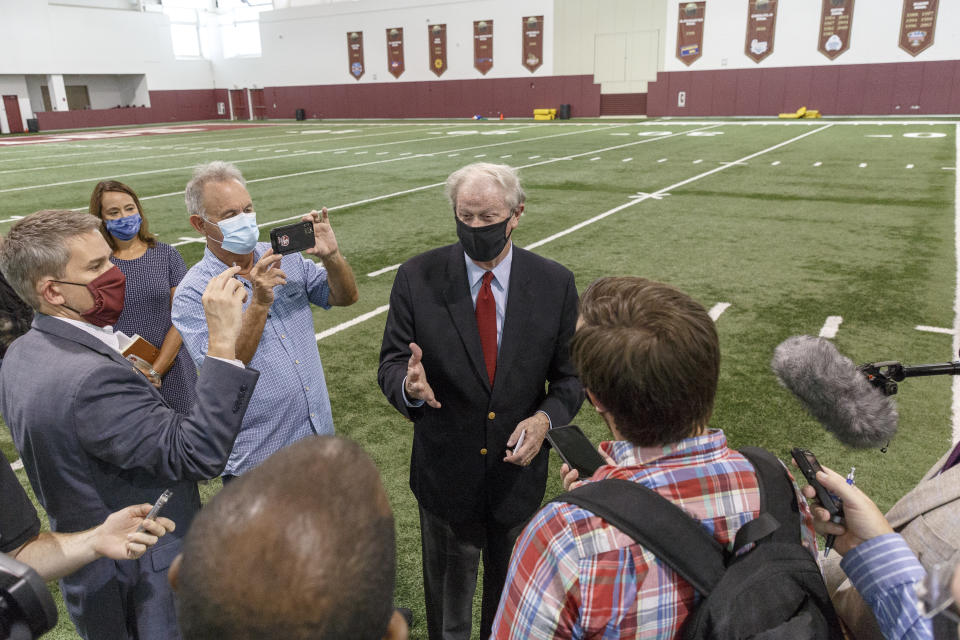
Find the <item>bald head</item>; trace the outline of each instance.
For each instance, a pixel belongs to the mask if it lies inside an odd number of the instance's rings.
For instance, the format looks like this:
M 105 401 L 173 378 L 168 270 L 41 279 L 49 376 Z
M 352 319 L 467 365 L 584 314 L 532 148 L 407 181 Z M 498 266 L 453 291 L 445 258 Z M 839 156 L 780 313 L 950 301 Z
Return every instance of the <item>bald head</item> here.
M 344 438 L 318 436 L 305 439 L 276 453 L 258 467 L 228 485 L 197 516 L 184 543 L 182 562 L 174 575 L 180 624 L 184 638 L 228 638 L 236 640 L 268 638 L 307 639 L 347 638 L 379 640 L 385 633 L 391 616 L 395 571 L 394 523 L 388 500 L 373 462 L 358 445 Z

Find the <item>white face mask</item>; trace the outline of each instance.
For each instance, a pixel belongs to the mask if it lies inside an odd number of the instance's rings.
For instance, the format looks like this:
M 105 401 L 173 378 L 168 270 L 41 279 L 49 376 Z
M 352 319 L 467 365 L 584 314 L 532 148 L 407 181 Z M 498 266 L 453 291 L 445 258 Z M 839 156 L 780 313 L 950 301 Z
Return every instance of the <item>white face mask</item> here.
M 239 255 L 246 255 L 253 251 L 259 238 L 259 229 L 257 225 L 255 212 L 239 214 L 216 223 L 223 236 L 222 242 L 212 238 L 213 242 L 218 242 L 225 251 Z

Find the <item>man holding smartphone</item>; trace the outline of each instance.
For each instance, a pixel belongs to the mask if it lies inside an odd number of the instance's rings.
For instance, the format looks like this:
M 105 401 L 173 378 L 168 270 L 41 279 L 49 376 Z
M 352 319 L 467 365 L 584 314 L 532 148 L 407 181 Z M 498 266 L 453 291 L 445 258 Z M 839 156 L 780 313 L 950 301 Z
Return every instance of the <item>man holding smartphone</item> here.
M 209 332 L 202 311 L 202 293 L 209 279 L 226 266 L 238 265 L 238 275 L 248 294 L 244 304 L 243 324 L 237 346 L 237 358 L 262 373 L 261 382 L 256 389 L 223 476 L 225 483 L 258 465 L 272 453 L 311 434 L 333 435 L 334 428 L 324 372 L 316 343 L 312 307 L 349 306 L 358 299 L 357 287 L 351 267 L 341 253 L 325 209 L 302 216 L 302 222 L 312 224 L 316 242 L 303 252 L 320 258 L 320 264 L 298 254 L 276 255 L 268 243 L 258 243 L 259 233 L 253 203 L 241 173 L 234 165 L 218 161 L 197 167 L 184 195 L 191 225 L 207 239 L 203 258 L 190 269 L 177 288 L 172 307 L 172 319 L 196 365 L 203 363 Z
M 608 464 L 598 468 L 588 482 L 614 478 L 639 483 L 678 504 L 702 524 L 725 549 L 731 550 L 738 530 L 760 514 L 760 495 L 754 466 L 740 453 L 728 448 L 723 431 L 709 427 L 719 375 L 720 349 L 715 325 L 704 307 L 672 286 L 636 277 L 621 277 L 596 280 L 582 295 L 577 329 L 571 344 L 571 357 L 590 400 L 609 428 L 614 440 L 600 445 Z M 577 637 L 644 637 L 675 638 L 697 602 L 694 588 L 644 547 L 597 515 L 570 503 L 553 502 L 544 507 L 525 528 L 515 547 L 492 635 L 497 640 L 532 640 Z M 804 540 L 816 558 L 815 536 L 809 509 L 797 493 L 804 517 L 796 541 Z M 565 489 L 577 480 L 577 472 L 562 465 Z
M 548 454 L 542 443 L 549 427 L 564 425 L 577 413 L 584 396 L 569 359 L 568 343 L 576 323 L 577 294 L 573 274 L 561 265 L 514 246 L 511 237 L 524 210 L 524 194 L 515 171 L 506 165 L 476 163 L 452 173 L 447 180 L 447 195 L 452 206 L 459 242 L 418 255 L 400 266 L 392 291 L 380 358 L 379 384 L 392 406 L 415 424 L 410 484 L 419 504 L 428 631 L 431 640 L 471 638 L 472 604 L 481 552 L 484 566 L 480 637 L 488 638 L 514 541 L 523 525 L 539 505 L 545 491 Z

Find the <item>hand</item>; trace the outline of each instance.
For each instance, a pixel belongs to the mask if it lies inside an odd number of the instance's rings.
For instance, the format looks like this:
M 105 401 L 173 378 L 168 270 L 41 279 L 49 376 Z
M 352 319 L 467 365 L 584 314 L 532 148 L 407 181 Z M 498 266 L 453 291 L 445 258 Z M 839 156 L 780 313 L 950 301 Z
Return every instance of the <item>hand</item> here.
M 326 207 L 322 207 L 320 214 L 315 209 L 300 219 L 305 222 L 309 221 L 313 223 L 314 233 L 316 241 L 314 247 L 305 250 L 305 253 L 316 256 L 322 259 L 330 257 L 334 255 L 338 252 L 338 244 L 330 223 Z
M 131 361 L 134 366 L 155 388 L 160 389 L 162 383 L 160 374 L 152 368 L 149 362 L 138 357 L 132 356 L 128 356 L 127 359 Z
M 538 412 L 532 416 L 520 422 L 516 427 L 507 442 L 507 454 L 503 461 L 523 467 L 530 464 L 539 452 L 546 433 L 550 426 L 549 418 L 543 412 Z M 522 443 L 514 449 L 521 435 L 525 430 L 526 434 Z
M 844 525 L 836 524 L 829 521 L 830 515 L 826 509 L 818 505 L 812 506 L 811 510 L 814 517 L 814 525 L 818 533 L 825 535 L 832 534 L 837 536 L 833 547 L 841 556 L 862 542 L 878 536 L 894 532 L 884 516 L 869 497 L 858 488 L 847 483 L 845 478 L 821 464 L 823 470 L 817 473 L 817 479 L 825 489 L 842 500 L 843 504 Z M 802 492 L 808 499 L 815 498 L 816 492 L 811 485 L 803 486 Z
M 131 506 L 113 513 L 99 526 L 94 530 L 93 549 L 98 555 L 117 560 L 138 558 L 144 554 L 147 548 L 155 544 L 159 538 L 175 529 L 175 523 L 167 518 L 159 517 L 154 520 L 144 519 L 151 509 L 151 504 L 145 504 Z M 137 532 L 137 528 L 142 524 L 145 529 L 141 532 Z
M 208 326 L 209 337 L 208 354 L 213 356 L 234 359 L 236 350 L 236 342 L 242 326 L 242 304 L 246 294 L 243 284 L 234 277 L 239 271 L 239 267 L 235 266 L 227 269 L 210 280 L 202 296 L 202 302 Z
M 253 303 L 266 307 L 270 307 L 274 299 L 274 287 L 286 283 L 285 273 L 277 266 L 282 259 L 282 255 L 275 255 L 272 248 L 265 252 L 245 277 L 251 284 L 253 291 Z
M 435 397 L 432 389 L 427 381 L 426 374 L 421 362 L 422 358 L 422 349 L 415 343 L 410 343 L 411 356 L 408 362 L 404 391 L 409 399 L 423 400 L 429 406 L 435 409 L 439 409 L 441 404 Z
M 560 469 L 562 485 L 565 491 L 569 491 L 576 488 L 584 482 L 579 480 L 579 472 L 576 468 L 571 468 L 567 463 L 563 463 Z M 612 466 L 616 466 L 615 460 L 605 452 L 601 446 L 597 446 L 597 451 L 604 459 L 607 465 Z

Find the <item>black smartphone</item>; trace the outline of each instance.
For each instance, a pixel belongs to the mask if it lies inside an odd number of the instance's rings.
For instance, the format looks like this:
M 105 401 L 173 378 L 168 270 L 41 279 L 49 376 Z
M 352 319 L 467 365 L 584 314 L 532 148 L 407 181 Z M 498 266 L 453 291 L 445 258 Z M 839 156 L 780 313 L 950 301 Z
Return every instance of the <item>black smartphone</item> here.
M 163 492 L 151 509 L 145 518 L 146 519 L 155 519 L 164 506 L 172 496 L 173 492 L 169 489 L 163 491 Z M 141 532 L 145 529 L 142 524 L 137 528 L 137 532 Z
M 578 470 L 580 478 L 585 478 L 593 475 L 597 468 L 607 463 L 578 426 L 572 424 L 551 429 L 547 431 L 546 436 L 551 445 L 569 466 Z
M 842 518 L 842 505 L 833 495 L 828 492 L 816 478 L 816 473 L 822 469 L 814 454 L 810 450 L 794 447 L 791 452 L 793 458 L 809 484 L 815 489 L 817 498 L 822 506 L 830 513 L 831 521 L 840 522 Z
M 271 245 L 275 254 L 283 255 L 302 251 L 315 246 L 315 236 L 312 222 L 299 221 L 292 224 L 273 228 L 270 232 Z

